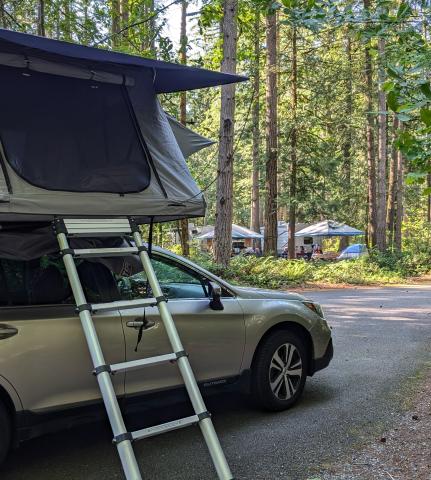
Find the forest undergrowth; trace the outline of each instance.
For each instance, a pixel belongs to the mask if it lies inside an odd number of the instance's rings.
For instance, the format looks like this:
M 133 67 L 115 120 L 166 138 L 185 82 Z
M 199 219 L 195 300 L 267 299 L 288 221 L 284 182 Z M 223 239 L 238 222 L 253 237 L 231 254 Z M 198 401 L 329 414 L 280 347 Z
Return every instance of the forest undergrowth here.
M 406 283 L 413 277 L 419 277 L 431 272 L 431 252 L 420 251 L 412 252 L 407 251 L 402 254 L 389 252 L 383 254 L 376 252 L 371 252 L 369 256 L 353 260 L 334 261 L 330 262 L 322 261 L 291 260 L 272 257 L 260 257 L 239 255 L 233 258 L 227 268 L 217 265 L 208 254 L 192 250 L 191 259 L 198 264 L 217 275 L 234 284 L 262 288 L 281 289 L 294 286 L 310 286 L 318 284 L 384 285 Z

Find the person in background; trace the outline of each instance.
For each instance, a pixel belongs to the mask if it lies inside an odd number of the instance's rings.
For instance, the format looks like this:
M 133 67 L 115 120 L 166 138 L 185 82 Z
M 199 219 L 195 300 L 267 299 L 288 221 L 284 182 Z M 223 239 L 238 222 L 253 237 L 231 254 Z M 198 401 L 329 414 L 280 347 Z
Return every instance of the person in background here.
M 288 257 L 288 248 L 289 247 L 285 246 L 282 252 L 281 256 L 282 258 L 287 259 Z

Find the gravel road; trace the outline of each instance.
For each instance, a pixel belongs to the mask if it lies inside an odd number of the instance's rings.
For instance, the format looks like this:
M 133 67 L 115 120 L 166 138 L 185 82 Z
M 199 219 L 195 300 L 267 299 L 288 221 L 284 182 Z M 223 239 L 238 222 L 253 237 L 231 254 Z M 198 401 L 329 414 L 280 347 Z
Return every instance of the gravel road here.
M 356 445 L 366 435 L 378 435 L 400 408 L 400 401 L 406 393 L 410 379 L 430 360 L 429 344 L 431 337 L 431 286 L 416 285 L 390 288 L 366 288 L 312 291 L 306 292 L 306 296 L 321 302 L 333 329 L 335 355 L 330 367 L 309 379 L 303 397 L 298 406 L 287 412 L 270 414 L 257 411 L 238 395 L 224 395 L 211 398 L 208 404 L 230 464 L 237 480 L 310 479 L 318 467 L 337 458 Z M 27 443 L 12 454 L 0 475 L 1 480 L 78 480 L 123 479 L 115 450 L 110 444 L 109 430 L 104 425 L 95 424 L 40 438 Z M 136 450 L 145 480 L 210 480 L 216 478 L 197 429 L 192 428 L 167 434 L 136 444 Z M 184 414 L 185 406 L 168 407 L 169 413 L 160 408 L 151 414 L 163 421 Z

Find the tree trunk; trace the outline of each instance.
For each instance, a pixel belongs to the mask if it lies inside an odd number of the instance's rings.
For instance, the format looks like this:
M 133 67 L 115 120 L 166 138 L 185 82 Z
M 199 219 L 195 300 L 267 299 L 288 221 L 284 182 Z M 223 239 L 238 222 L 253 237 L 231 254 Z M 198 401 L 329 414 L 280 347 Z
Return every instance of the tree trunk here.
M 45 0 L 39 0 L 38 4 L 37 15 L 37 34 L 40 36 L 46 36 L 45 27 Z
M 186 65 L 187 61 L 187 29 L 186 25 L 187 11 L 187 2 L 183 0 L 181 4 L 181 17 L 180 40 L 180 63 Z M 187 257 L 190 253 L 189 244 L 189 240 L 188 219 L 180 219 L 181 236 L 180 234 L 182 254 Z M 186 91 L 180 93 L 180 121 L 185 127 L 187 115 L 186 108 L 186 100 L 187 102 Z
M 368 245 L 374 247 L 376 244 L 376 171 L 374 147 L 374 128 L 373 105 L 373 75 L 372 60 L 370 52 L 370 45 L 365 46 L 365 66 L 364 70 L 366 85 L 365 97 L 366 99 L 366 145 L 367 155 L 368 177 L 368 207 L 367 212 L 368 216 L 367 237 Z M 364 0 L 364 9 L 368 10 L 370 6 L 370 0 Z
M 430 193 L 427 197 L 427 220 L 430 224 L 431 222 L 431 195 Z M 430 188 L 431 188 L 431 173 L 429 173 L 427 177 L 427 187 Z
M 397 166 L 397 177 L 396 200 L 396 217 L 394 229 L 394 240 L 395 248 L 400 252 L 402 248 L 402 224 L 404 212 L 403 201 L 404 203 L 404 160 L 401 151 L 398 151 Z M 400 121 L 399 128 L 400 132 L 403 128 L 403 125 Z
M 159 223 L 158 226 L 157 244 L 158 245 L 162 247 L 163 247 L 163 223 Z
M 277 53 L 276 49 L 277 35 L 276 13 L 270 13 L 266 18 L 267 67 L 266 78 L 266 176 L 265 186 L 266 188 L 265 219 L 264 246 L 266 255 L 277 255 L 277 165 L 278 161 L 277 140 Z
M 63 36 L 66 41 L 71 41 L 72 39 L 71 17 L 71 4 L 70 0 L 66 0 L 64 4 L 64 19 Z M 61 24 L 59 27 L 61 33 Z
M 121 27 L 124 28 L 128 26 L 129 22 L 130 13 L 130 9 L 129 0 L 121 0 Z M 121 34 L 125 37 L 129 36 L 128 35 L 129 30 L 126 30 Z
M 235 84 L 222 85 L 221 100 L 219 146 L 216 204 L 214 239 L 214 257 L 216 262 L 224 267 L 228 265 L 232 248 L 232 220 L 233 198 L 233 152 L 234 130 L 235 98 Z M 221 72 L 236 73 L 237 24 L 237 12 L 238 4 L 237 0 L 224 0 L 223 8 L 224 12 L 222 25 L 223 45 L 223 59 L 221 67 Z
M 289 200 L 289 218 L 288 241 L 288 255 L 290 259 L 296 259 L 295 242 L 296 218 L 296 204 L 297 182 L 297 138 L 298 134 L 297 129 L 297 48 L 297 31 L 296 27 L 293 27 L 292 34 L 292 72 L 291 85 L 292 107 L 292 118 L 291 141 L 291 168 L 290 177 Z
M 351 40 L 349 33 L 347 31 L 345 42 L 345 51 L 347 63 L 346 82 L 345 87 L 346 91 L 345 114 L 345 128 L 342 151 L 343 151 L 343 170 L 344 182 L 347 195 L 345 202 L 346 214 L 350 216 L 351 200 L 350 194 L 351 192 L 351 164 L 352 142 L 352 126 L 351 128 L 353 113 L 353 103 L 352 80 L 352 63 Z M 348 245 L 348 238 L 347 240 L 346 239 Z
M 154 0 L 144 0 L 142 6 L 143 4 L 143 17 L 148 19 L 145 23 L 140 34 L 142 39 L 141 42 L 141 48 L 145 55 L 153 58 L 157 58 L 156 45 L 156 17 L 154 17 L 155 9 L 155 4 Z
M 384 64 L 385 58 L 385 40 L 379 37 L 378 42 L 379 65 L 378 72 L 379 89 L 378 92 L 378 159 L 376 172 L 377 182 L 377 186 L 376 190 L 377 196 L 376 227 L 376 246 L 379 251 L 383 252 L 386 248 L 386 184 L 387 140 L 387 134 L 386 95 L 383 89 L 385 78 Z
M 252 116 L 252 130 L 253 142 L 252 165 L 252 181 L 251 216 L 250 229 L 260 234 L 260 197 L 259 180 L 260 158 L 260 100 L 259 96 L 260 88 L 260 11 L 256 8 L 255 19 L 254 56 L 254 86 L 253 84 L 254 94 Z
M 350 237 L 346 236 L 341 236 L 340 239 L 339 244 L 338 251 L 341 252 L 346 248 L 350 245 L 349 244 Z
M 155 35 L 156 27 L 156 20 L 153 16 L 155 8 L 155 4 L 154 0 L 149 0 L 149 4 L 148 11 L 146 16 L 152 16 L 148 23 L 146 49 L 150 51 L 152 56 L 155 58 L 156 56 L 156 33 Z
M 388 191 L 387 210 L 387 215 L 386 219 L 388 232 L 388 245 L 392 248 L 394 241 L 394 231 L 396 210 L 397 190 L 398 157 L 399 152 L 395 145 L 395 141 L 399 125 L 399 119 L 395 116 L 393 124 L 393 141 L 389 173 Z
M 5 4 L 4 0 L 0 0 L 0 28 L 6 28 L 6 21 L 5 8 Z
M 120 45 L 120 36 L 117 34 L 121 28 L 120 24 L 121 20 L 121 11 L 120 0 L 111 0 L 111 44 L 113 48 L 118 48 Z

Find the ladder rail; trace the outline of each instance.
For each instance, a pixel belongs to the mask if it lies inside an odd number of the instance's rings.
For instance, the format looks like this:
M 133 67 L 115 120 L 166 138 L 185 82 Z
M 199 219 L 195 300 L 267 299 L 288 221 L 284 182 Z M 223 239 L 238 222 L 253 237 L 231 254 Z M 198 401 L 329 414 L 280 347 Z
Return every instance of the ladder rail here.
M 54 227 L 73 294 L 99 386 L 114 436 L 114 440 L 119 454 L 126 480 L 142 480 L 131 441 L 195 424 L 199 425 L 217 473 L 219 480 L 232 480 L 233 477 L 203 399 L 171 314 L 152 265 L 150 255 L 145 247 L 138 227 L 132 217 L 128 218 L 106 219 L 84 219 L 54 220 Z M 113 373 L 157 364 L 168 361 L 176 362 L 195 413 L 193 416 L 133 432 L 127 431 L 111 379 Z M 111 365 L 106 365 L 104 357 L 94 324 L 92 314 L 98 311 L 107 311 L 119 308 L 143 307 L 152 305 L 157 307 L 172 349 L 173 353 Z M 131 254 L 137 251 L 155 298 L 136 301 L 120 301 L 103 304 L 88 304 L 77 270 L 74 258 L 113 256 L 117 256 L 120 250 L 125 254 Z M 70 249 L 67 237 L 115 237 L 126 233 L 132 233 L 136 247 L 112 249 Z
M 199 426 L 203 435 L 213 462 L 220 480 L 231 480 L 233 477 L 220 443 L 211 419 L 208 417 L 203 419 L 199 422 Z M 177 362 L 181 374 L 187 391 L 195 412 L 198 415 L 206 412 L 206 407 L 187 356 L 182 356 Z M 174 322 L 166 301 L 161 301 L 158 306 L 161 318 L 174 352 L 183 351 L 184 349 Z M 141 249 L 139 255 L 151 288 L 155 297 L 164 296 L 152 265 L 151 260 L 147 251 Z M 138 229 L 133 229 L 133 236 L 135 243 L 138 248 L 143 246 L 142 238 Z
M 103 372 L 96 376 L 114 436 L 116 437 L 126 431 L 127 432 L 109 372 Z M 91 315 L 88 310 L 84 310 L 79 313 L 80 319 L 92 360 L 95 368 L 106 364 Z M 124 472 L 127 480 L 140 480 L 142 479 L 131 442 L 128 440 L 116 444 Z M 74 260 L 71 254 L 65 254 L 63 259 L 75 301 L 77 305 L 87 304 L 86 299 L 79 277 Z M 57 233 L 57 239 L 61 250 L 69 249 L 69 245 L 65 233 Z

